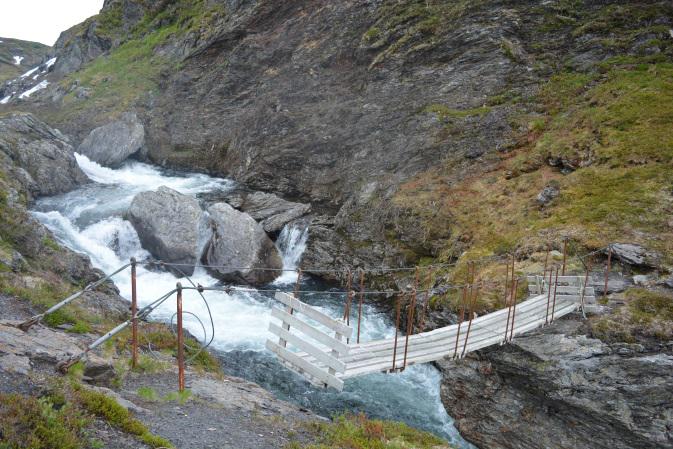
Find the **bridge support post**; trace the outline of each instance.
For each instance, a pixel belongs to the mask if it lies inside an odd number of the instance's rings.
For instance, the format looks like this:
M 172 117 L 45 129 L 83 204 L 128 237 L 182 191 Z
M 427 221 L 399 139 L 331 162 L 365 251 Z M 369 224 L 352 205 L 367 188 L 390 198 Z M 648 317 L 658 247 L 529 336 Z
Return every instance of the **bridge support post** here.
M 138 351 L 138 334 L 137 311 L 137 297 L 136 274 L 136 258 L 130 258 L 131 266 L 131 293 L 132 297 L 131 306 L 132 332 L 132 368 L 137 367 Z
M 183 322 L 182 303 L 182 285 L 178 281 L 177 286 L 177 339 L 178 379 L 178 388 L 180 392 L 183 392 L 185 388 L 185 371 L 184 348 Z

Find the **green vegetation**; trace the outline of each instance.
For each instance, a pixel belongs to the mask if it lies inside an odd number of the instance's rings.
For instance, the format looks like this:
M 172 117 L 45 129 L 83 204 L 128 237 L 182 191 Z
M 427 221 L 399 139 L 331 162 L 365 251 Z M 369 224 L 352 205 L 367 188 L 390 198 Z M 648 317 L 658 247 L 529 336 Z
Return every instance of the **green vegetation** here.
M 103 419 L 110 424 L 129 434 L 136 436 L 139 440 L 148 445 L 156 448 L 161 447 L 168 448 L 173 447 L 170 442 L 158 436 L 151 434 L 149 431 L 142 423 L 131 416 L 130 412 L 120 405 L 113 399 L 101 393 L 79 387 L 76 390 L 77 400 L 88 412 Z
M 450 229 L 452 237 L 446 241 L 440 259 L 447 260 L 465 253 L 465 259 L 510 252 L 525 244 L 531 248 L 549 243 L 548 235 L 570 234 L 578 247 L 595 248 L 617 240 L 628 240 L 659 251 L 669 262 L 673 251 L 673 230 L 669 224 L 673 193 L 670 175 L 673 161 L 673 134 L 669 132 L 673 117 L 673 63 L 630 64 L 613 63 L 607 71 L 584 74 L 565 72 L 554 77 L 541 90 L 539 99 L 546 112 L 544 120 L 537 118 L 529 126 L 530 137 L 522 140 L 526 143 L 511 154 L 501 155 L 495 171 L 463 178 L 460 182 L 446 182 L 455 168 L 449 164 L 424 173 L 404 184 L 394 198 L 395 205 L 419 218 L 428 235 L 432 235 L 435 229 Z M 536 202 L 537 193 L 552 182 L 560 187 L 560 196 L 543 209 Z M 434 107 L 437 114 L 450 113 L 443 108 Z M 564 169 L 565 173 L 549 165 L 549 161 Z
M 612 314 L 595 319 L 591 321 L 591 331 L 593 336 L 609 343 L 618 342 L 633 343 L 642 339 L 651 339 L 665 342 L 673 339 L 673 296 L 668 292 L 661 292 L 648 290 L 641 288 L 631 288 L 625 292 L 624 297 L 626 304 L 616 310 Z
M 164 396 L 162 400 L 169 401 L 174 401 L 183 404 L 187 402 L 191 397 L 191 390 L 185 390 L 181 392 L 177 391 L 171 392 Z
M 22 448 L 41 449 L 77 449 L 82 447 L 82 430 L 87 422 L 79 410 L 70 403 L 55 402 L 51 397 L 38 398 L 16 394 L 0 394 L 0 449 L 18 449 Z
M 309 428 L 316 436 L 317 442 L 305 445 L 301 445 L 295 442 L 290 444 L 286 449 L 322 449 L 339 448 L 362 449 L 414 449 L 449 448 L 446 442 L 429 433 L 413 429 L 404 424 L 395 422 L 376 420 L 371 420 L 361 415 L 348 415 L 336 417 L 331 423 L 312 423 Z
M 424 108 L 422 112 L 430 113 L 434 113 L 440 120 L 445 122 L 451 119 L 459 119 L 474 116 L 482 116 L 487 114 L 491 111 L 491 107 L 485 106 L 469 109 L 453 109 L 441 104 L 433 104 Z
M 159 398 L 156 392 L 153 388 L 149 387 L 140 387 L 137 391 L 138 396 L 146 400 L 151 401 L 155 401 Z
M 153 323 L 143 327 L 143 329 L 140 333 L 140 344 L 147 349 L 164 353 L 175 356 L 177 355 L 177 337 L 167 326 L 159 323 Z M 190 336 L 185 337 L 185 355 L 186 359 L 194 369 L 217 374 L 222 374 L 221 368 L 217 359 L 206 350 L 201 350 L 201 344 Z M 160 362 L 148 356 L 139 358 L 139 369 L 146 371 L 152 372 L 161 370 L 163 366 Z M 121 352 L 130 348 L 131 342 L 129 333 L 124 333 L 117 341 L 117 351 Z

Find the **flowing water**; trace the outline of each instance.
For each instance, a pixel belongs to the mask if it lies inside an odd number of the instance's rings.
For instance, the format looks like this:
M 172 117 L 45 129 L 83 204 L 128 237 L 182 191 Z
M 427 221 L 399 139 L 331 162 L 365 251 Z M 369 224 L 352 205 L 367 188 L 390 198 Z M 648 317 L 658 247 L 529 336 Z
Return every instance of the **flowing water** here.
M 264 347 L 265 340 L 272 334 L 267 332 L 271 307 L 276 302 L 268 294 L 252 291 L 228 294 L 221 292 L 208 292 L 206 296 L 211 309 L 215 330 L 212 346 L 218 353 L 225 372 L 251 380 L 274 392 L 278 396 L 325 415 L 347 411 L 356 412 L 362 411 L 373 417 L 403 421 L 413 426 L 431 431 L 462 447 L 470 447 L 459 436 L 441 403 L 439 395 L 440 373 L 431 364 L 412 366 L 399 375 L 373 374 L 348 380 L 342 393 L 314 388 L 301 378 L 282 367 Z M 171 172 L 131 160 L 116 170 L 103 167 L 77 154 L 77 162 L 93 182 L 67 194 L 39 199 L 33 207 L 33 215 L 48 227 L 61 242 L 74 250 L 88 255 L 97 268 L 109 273 L 127 262 L 132 256 L 141 261 L 151 256 L 142 246 L 134 229 L 123 217 L 135 194 L 165 185 L 185 194 L 194 195 L 232 188 L 234 184 L 230 181 L 193 173 Z M 153 271 L 138 266 L 139 304 L 143 306 L 175 287 L 179 279 L 170 273 Z M 299 263 L 308 235 L 306 227 L 298 224 L 285 226 L 277 241 L 286 268 L 295 268 Z M 210 324 L 206 307 L 199 295 L 192 290 L 184 293 L 184 309 L 198 316 L 202 322 L 190 315 L 185 315 L 185 327 L 198 338 L 210 339 Z M 369 306 L 365 306 L 362 325 L 362 341 L 393 336 L 394 329 L 387 315 Z M 301 299 L 336 318 L 343 313 L 343 294 L 310 294 Z M 175 311 L 173 301 L 167 301 L 152 314 L 154 320 L 170 321 Z M 123 272 L 113 278 L 123 297 L 130 298 L 130 274 Z M 296 272 L 287 271 L 273 283 L 272 288 L 289 287 L 296 282 Z M 198 268 L 190 280 L 206 285 L 217 285 L 217 280 Z M 302 278 L 302 289 L 327 291 L 329 287 L 314 279 Z

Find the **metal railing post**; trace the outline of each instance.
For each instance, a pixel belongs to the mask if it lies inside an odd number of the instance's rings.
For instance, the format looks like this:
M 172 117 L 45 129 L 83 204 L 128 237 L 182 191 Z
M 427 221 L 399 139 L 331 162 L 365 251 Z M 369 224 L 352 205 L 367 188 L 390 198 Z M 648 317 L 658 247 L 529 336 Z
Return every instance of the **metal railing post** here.
M 132 366 L 134 369 L 137 365 L 138 359 L 138 334 L 137 311 L 137 302 L 136 267 L 137 263 L 135 258 L 130 258 L 131 266 L 131 294 L 132 298 L 131 305 L 132 333 Z
M 185 388 L 185 371 L 184 348 L 183 322 L 182 305 L 182 285 L 178 281 L 177 286 L 177 338 L 178 378 L 179 391 L 183 392 Z

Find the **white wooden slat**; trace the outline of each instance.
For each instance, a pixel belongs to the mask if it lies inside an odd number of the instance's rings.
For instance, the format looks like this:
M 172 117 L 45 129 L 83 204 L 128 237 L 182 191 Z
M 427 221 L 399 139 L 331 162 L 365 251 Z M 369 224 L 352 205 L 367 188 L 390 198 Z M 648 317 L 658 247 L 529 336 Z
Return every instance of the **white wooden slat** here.
M 433 344 L 421 348 L 409 346 L 407 358 L 407 366 L 416 363 L 423 363 L 418 360 L 430 361 L 439 359 L 447 355 L 453 355 L 455 347 L 455 333 L 453 339 L 449 338 L 442 344 Z M 365 359 L 358 361 L 347 362 L 347 370 L 343 377 L 351 377 L 368 372 L 377 372 L 392 368 L 392 349 L 389 353 L 383 354 L 372 360 Z M 466 352 L 470 352 L 494 344 L 498 344 L 504 340 L 504 327 L 507 322 L 502 322 L 500 332 L 494 334 L 483 330 L 474 330 L 474 324 L 467 347 Z M 519 316 L 515 323 L 514 334 L 520 333 L 522 326 L 534 328 L 545 323 L 545 310 L 539 307 L 537 314 L 533 314 L 528 317 Z M 578 305 L 570 304 L 560 309 L 558 301 L 555 317 L 560 317 L 574 310 Z M 458 347 L 458 354 L 462 354 L 465 334 L 461 334 Z M 400 342 L 397 350 L 403 349 L 404 343 Z M 397 366 L 401 366 L 401 360 L 398 360 Z M 568 304 L 564 300 L 563 304 Z
M 267 348 L 281 358 L 295 366 L 296 368 L 306 372 L 315 378 L 336 389 L 339 391 L 343 391 L 343 381 L 335 376 L 310 363 L 301 357 L 276 343 L 270 340 L 267 340 L 266 345 Z
M 329 316 L 319 311 L 307 304 L 302 302 L 291 295 L 284 292 L 276 292 L 275 299 L 281 302 L 295 311 L 302 313 L 323 325 L 339 333 L 348 338 L 352 335 L 353 329 L 344 323 Z
M 302 321 L 295 316 L 275 307 L 271 311 L 272 317 L 279 319 L 295 328 L 311 338 L 337 351 L 341 354 L 344 355 L 349 353 L 350 349 L 348 345 L 321 331 Z
M 314 357 L 315 359 L 339 372 L 344 372 L 346 367 L 345 363 L 333 357 L 314 345 L 304 340 L 288 331 L 273 323 L 269 323 L 269 331 L 282 338 L 287 342 L 295 346 L 302 351 Z
M 319 388 L 325 388 L 326 384 L 320 381 L 306 372 L 299 369 L 295 366 L 288 362 L 278 357 L 278 361 L 286 368 L 296 373 L 301 376 L 311 384 Z

